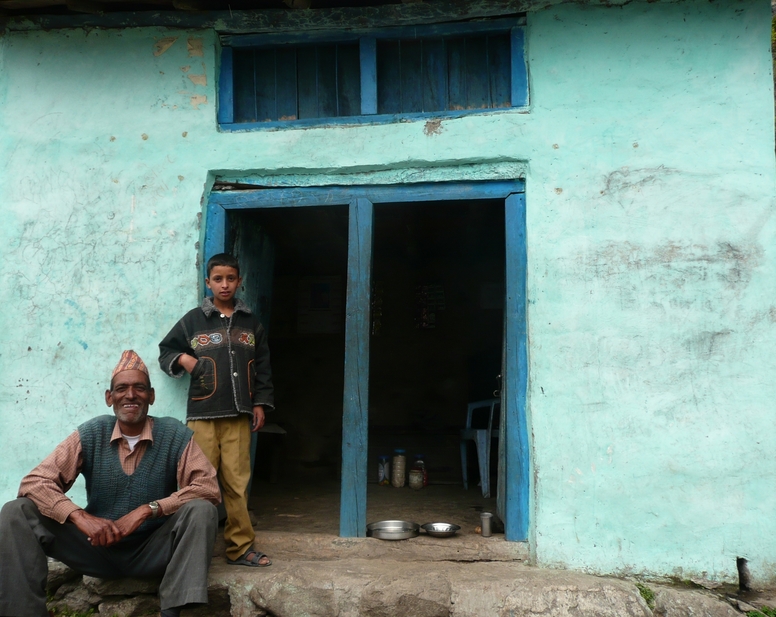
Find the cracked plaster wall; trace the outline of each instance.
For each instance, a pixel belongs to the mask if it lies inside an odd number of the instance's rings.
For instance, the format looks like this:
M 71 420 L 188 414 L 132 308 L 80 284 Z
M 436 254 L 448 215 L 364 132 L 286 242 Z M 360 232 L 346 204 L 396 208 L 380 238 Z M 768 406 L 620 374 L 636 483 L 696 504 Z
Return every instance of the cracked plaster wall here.
M 640 573 L 735 580 L 735 556 L 748 557 L 754 580 L 769 581 L 776 548 L 774 435 L 774 236 L 774 147 L 769 4 L 749 1 L 632 4 L 615 8 L 564 5 L 529 14 L 527 33 L 532 102 L 530 113 L 502 112 L 442 121 L 430 131 L 425 122 L 223 134 L 215 126 L 215 34 L 157 29 L 7 33 L 0 38 L 0 202 L 2 206 L 0 289 L 8 305 L 1 316 L 5 339 L 0 351 L 0 500 L 13 497 L 20 478 L 83 419 L 108 411 L 101 398 L 120 349 L 133 347 L 148 361 L 157 390 L 155 412 L 183 416 L 184 384 L 164 378 L 156 366 L 157 341 L 184 310 L 196 304 L 201 202 L 216 169 L 237 176 L 287 174 L 302 179 L 358 172 L 358 177 L 421 177 L 429 167 L 439 180 L 466 177 L 462 169 L 524 169 L 527 186 L 527 213 L 530 378 L 528 407 L 533 465 L 531 543 L 537 563 L 605 573 Z

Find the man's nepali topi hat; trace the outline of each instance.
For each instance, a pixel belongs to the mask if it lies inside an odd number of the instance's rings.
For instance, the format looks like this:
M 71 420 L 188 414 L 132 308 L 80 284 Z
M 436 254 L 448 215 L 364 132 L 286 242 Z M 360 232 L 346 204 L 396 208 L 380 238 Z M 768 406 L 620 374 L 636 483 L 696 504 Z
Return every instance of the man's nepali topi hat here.
M 144 362 L 134 350 L 125 350 L 122 354 L 121 359 L 114 369 L 111 378 L 115 377 L 118 373 L 129 370 L 140 370 L 148 376 L 149 372 Z

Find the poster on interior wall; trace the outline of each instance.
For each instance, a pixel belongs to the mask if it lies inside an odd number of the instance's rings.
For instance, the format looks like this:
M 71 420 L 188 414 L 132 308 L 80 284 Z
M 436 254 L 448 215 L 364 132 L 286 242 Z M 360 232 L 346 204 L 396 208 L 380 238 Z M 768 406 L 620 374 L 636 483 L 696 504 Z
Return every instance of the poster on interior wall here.
M 298 334 L 333 334 L 340 333 L 344 330 L 343 315 L 343 297 L 342 276 L 321 276 L 319 277 L 305 277 L 299 280 L 298 288 L 297 330 Z
M 416 316 L 415 321 L 417 329 L 435 329 L 437 325 L 438 312 L 445 310 L 446 306 L 445 301 L 444 289 L 442 283 L 430 283 L 432 284 L 417 285 L 415 290 L 416 304 Z

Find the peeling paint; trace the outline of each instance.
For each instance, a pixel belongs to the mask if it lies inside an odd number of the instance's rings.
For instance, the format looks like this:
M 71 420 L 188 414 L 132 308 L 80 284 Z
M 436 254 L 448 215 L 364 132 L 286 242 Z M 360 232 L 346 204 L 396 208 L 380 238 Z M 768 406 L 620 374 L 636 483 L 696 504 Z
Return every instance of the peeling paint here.
M 187 49 L 189 57 L 204 57 L 203 44 L 203 39 L 196 37 L 192 37 L 187 39 Z
M 438 119 L 433 119 L 435 120 L 430 120 L 425 123 L 423 131 L 426 136 L 439 135 L 442 131 L 442 120 Z
M 199 106 L 207 104 L 208 102 L 207 96 L 203 95 L 194 95 L 190 97 L 191 105 L 194 109 L 199 109 Z
M 158 40 L 154 44 L 153 51 L 153 55 L 158 57 L 162 55 L 169 50 L 172 45 L 176 42 L 178 37 L 168 36 L 170 37 L 164 37 Z
M 207 86 L 207 76 L 203 74 L 201 75 L 190 74 L 186 76 L 195 85 L 203 86 Z

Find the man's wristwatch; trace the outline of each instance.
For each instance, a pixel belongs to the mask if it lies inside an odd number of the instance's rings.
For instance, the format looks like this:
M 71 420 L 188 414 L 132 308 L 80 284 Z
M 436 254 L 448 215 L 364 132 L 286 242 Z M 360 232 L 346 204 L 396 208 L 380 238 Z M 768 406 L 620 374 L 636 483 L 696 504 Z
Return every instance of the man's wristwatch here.
M 156 501 L 152 501 L 147 505 L 151 508 L 152 514 L 151 518 L 158 518 L 161 514 L 161 509 L 159 503 Z

